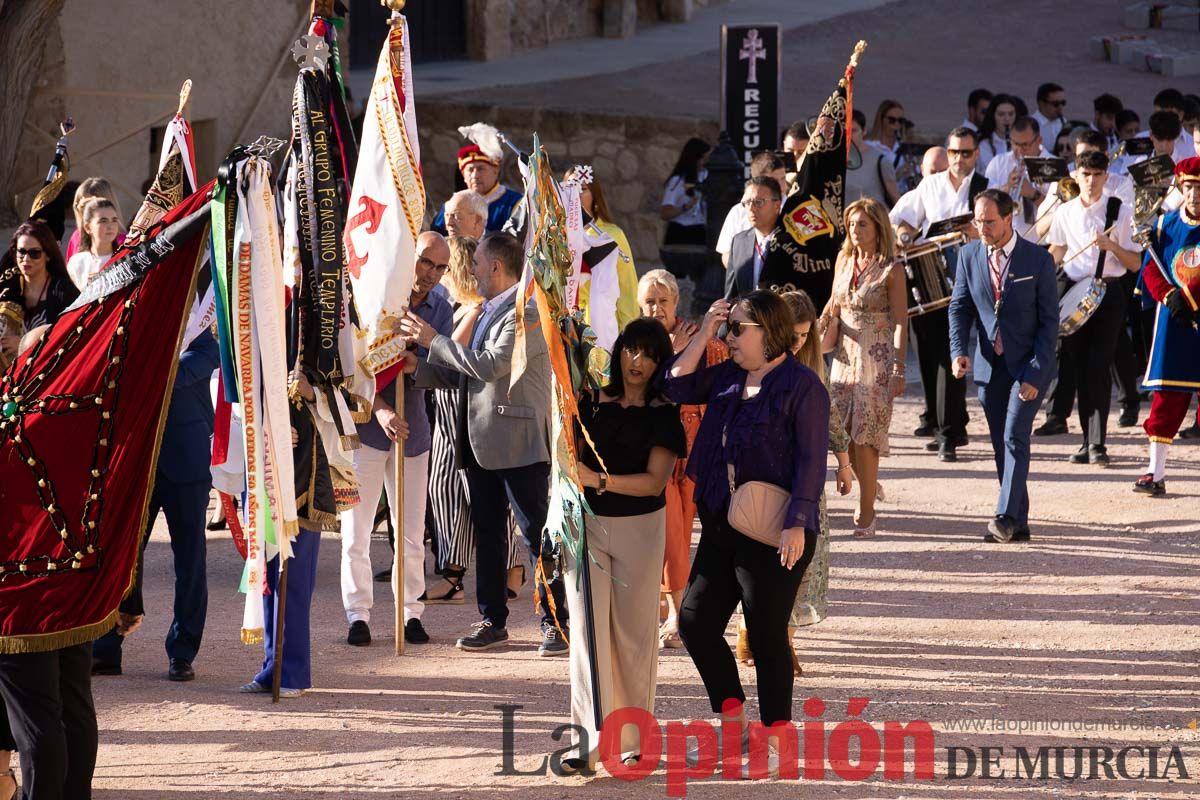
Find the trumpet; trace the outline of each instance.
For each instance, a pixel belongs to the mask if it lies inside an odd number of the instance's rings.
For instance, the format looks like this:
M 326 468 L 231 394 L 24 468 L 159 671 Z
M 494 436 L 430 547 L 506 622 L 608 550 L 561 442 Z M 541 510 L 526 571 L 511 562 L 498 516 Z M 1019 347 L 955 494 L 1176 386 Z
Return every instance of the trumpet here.
M 1081 191 L 1079 184 L 1073 177 L 1069 176 L 1056 181 L 1056 200 L 1041 214 L 1033 222 L 1035 230 L 1047 215 L 1053 213 L 1057 207 L 1078 197 Z M 1041 245 L 1049 232 L 1049 227 L 1039 237 L 1035 244 Z
M 1028 174 L 1025 162 L 1025 157 L 1021 152 L 1016 152 L 1017 163 L 1017 167 L 1013 172 L 1019 172 L 1019 176 L 1016 181 L 1014 187 L 1008 192 L 1014 203 L 1019 203 L 1021 195 L 1021 190 L 1026 178 Z M 1011 173 L 1010 180 L 1012 180 Z

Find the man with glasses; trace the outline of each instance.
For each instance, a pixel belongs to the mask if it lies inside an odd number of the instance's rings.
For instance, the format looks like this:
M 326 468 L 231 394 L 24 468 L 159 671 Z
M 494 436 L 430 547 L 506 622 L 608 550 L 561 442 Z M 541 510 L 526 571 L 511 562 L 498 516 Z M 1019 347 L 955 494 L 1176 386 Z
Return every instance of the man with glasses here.
M 750 293 L 759 287 L 766 258 L 772 243 L 782 204 L 782 194 L 779 183 L 771 176 L 752 177 L 746 184 L 741 204 L 749 220 L 751 227 L 733 237 L 730 247 L 726 277 L 726 298 L 731 299 Z
M 1072 463 L 1090 463 L 1107 468 L 1106 437 L 1112 382 L 1111 370 L 1119 336 L 1125 320 L 1127 296 L 1118 283 L 1126 271 L 1136 272 L 1141 266 L 1140 249 L 1132 240 L 1132 208 L 1117 197 L 1104 198 L 1103 191 L 1108 175 L 1109 158 L 1102 152 L 1088 152 L 1078 157 L 1075 175 L 1080 187 L 1080 195 L 1058 209 L 1048 235 L 1050 253 L 1061 267 L 1066 292 L 1076 283 L 1096 277 L 1105 281 L 1106 290 L 1098 308 L 1079 330 L 1063 339 L 1061 345 L 1065 356 L 1074 363 L 1080 422 L 1083 435 L 1080 450 L 1069 458 Z
M 982 192 L 974 202 L 974 224 L 982 240 L 962 248 L 949 314 L 954 376 L 962 379 L 974 363 L 973 375 L 989 428 L 1000 486 L 994 519 L 990 521 L 984 539 L 989 542 L 1029 541 L 1028 519 L 1029 501 L 1026 483 L 1029 469 L 1031 429 L 1042 395 L 1054 372 L 1054 345 L 1057 334 L 1058 309 L 1053 260 L 1045 251 L 1015 235 L 1013 224 L 1014 205 L 1009 193 L 993 188 Z M 966 355 L 972 329 L 978 339 L 974 361 Z
M 405 547 L 404 575 L 392 576 L 393 586 L 403 598 L 405 642 L 420 644 L 430 640 L 420 621 L 424 608 L 424 538 L 426 497 L 431 432 L 425 408 L 425 392 L 392 368 L 378 375 L 371 419 L 357 428 L 362 446 L 352 452 L 353 467 L 360 483 L 360 503 L 341 514 L 342 555 L 340 584 L 348 624 L 347 644 L 364 647 L 371 643 L 369 623 L 373 601 L 373 583 L 369 550 L 381 491 L 386 490 L 389 508 L 397 508 L 396 485 L 389 477 L 395 474 L 395 443 L 401 440 L 404 451 L 403 530 L 397 533 L 397 546 Z M 413 289 L 408 313 L 420 318 L 433 333 L 449 336 L 453 327 L 453 314 L 448 301 L 434 291 L 448 268 L 450 249 L 443 236 L 429 230 L 418 236 Z M 396 413 L 396 380 L 409 381 L 405 387 L 403 417 Z M 419 345 L 417 355 L 424 357 L 428 342 Z
M 966 425 L 968 420 L 965 396 L 965 381 L 951 373 L 948 311 L 944 308 L 912 317 L 912 330 L 917 350 L 926 406 L 915 435 L 936 437 L 925 449 L 938 452 L 940 461 L 956 462 L 956 448 L 967 444 Z M 904 196 L 889 215 L 901 242 L 906 245 L 916 240 L 930 223 L 969 213 L 976 196 L 988 187 L 986 178 L 975 171 L 978 155 L 977 134 L 968 128 L 960 127 L 952 130 L 947 140 L 948 170 L 925 178 L 914 190 Z M 953 249 L 946 252 L 948 266 L 953 277 L 957 253 Z M 968 223 L 962 230 L 971 240 L 979 236 Z
M 1055 83 L 1049 82 L 1040 85 L 1037 90 L 1036 99 L 1038 110 L 1031 115 L 1040 127 L 1041 134 L 1044 140 L 1053 143 L 1065 123 L 1064 110 L 1067 104 L 1064 88 Z
M 1040 125 L 1035 116 L 1017 117 L 1010 130 L 1009 140 L 1012 149 L 995 157 L 989 162 L 986 171 L 989 187 L 1007 191 L 1018 207 L 1012 220 L 1017 236 L 1036 242 L 1038 238 L 1035 226 L 1038 206 L 1045 194 L 1042 188 L 1031 181 L 1024 162 L 1025 158 L 1047 158 L 1051 155 L 1043 149 Z
M 723 265 L 728 267 L 733 237 L 753 227 L 746 209 L 741 203 L 731 207 L 727 214 L 718 237 L 716 248 L 721 257 Z M 759 153 L 753 157 L 750 167 L 751 177 L 768 177 L 773 179 L 779 184 L 781 195 L 786 195 L 788 184 L 786 164 L 780 155 L 770 151 Z

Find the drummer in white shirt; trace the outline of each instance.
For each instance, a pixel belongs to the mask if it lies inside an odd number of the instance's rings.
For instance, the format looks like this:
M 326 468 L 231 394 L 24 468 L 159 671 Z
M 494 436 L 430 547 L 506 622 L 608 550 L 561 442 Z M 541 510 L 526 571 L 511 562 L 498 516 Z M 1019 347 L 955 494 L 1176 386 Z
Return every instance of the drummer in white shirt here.
M 1037 236 L 1034 241 L 1044 242 L 1057 210 L 1062 204 L 1059 195 L 1059 185 L 1055 183 L 1047 187 L 1047 191 L 1037 211 Z M 1101 132 L 1090 129 L 1080 129 L 1072 134 L 1074 145 L 1074 155 L 1077 160 L 1085 152 L 1106 152 L 1107 139 Z M 1122 202 L 1132 208 L 1134 201 L 1134 183 L 1128 175 L 1110 172 L 1103 190 L 1105 197 L 1114 195 L 1121 198 Z
M 952 375 L 950 362 L 948 309 L 939 309 L 912 318 L 912 329 L 916 343 L 926 406 L 914 435 L 936 436 L 935 441 L 927 444 L 927 450 L 938 450 L 941 461 L 957 461 L 956 448 L 965 445 L 967 416 L 965 396 L 965 380 Z M 973 197 L 988 187 L 986 178 L 975 171 L 978 155 L 976 133 L 960 126 L 952 131 L 947 140 L 948 170 L 924 178 L 917 188 L 905 194 L 889 216 L 902 242 L 906 244 L 917 240 L 930 223 L 971 213 Z M 969 221 L 962 230 L 971 240 L 979 237 Z M 957 253 L 947 252 L 947 260 L 952 279 Z
M 1057 351 L 1058 365 L 1057 376 L 1047 393 L 1045 422 L 1033 432 L 1039 436 L 1057 435 L 1068 432 L 1067 422 L 1073 411 L 1076 390 L 1074 365 L 1069 353 L 1063 353 L 1061 340 Z M 1057 212 L 1064 206 L 1059 194 L 1059 183 L 1050 186 L 1046 196 L 1038 209 L 1036 243 L 1044 244 Z M 1116 196 L 1130 209 L 1134 209 L 1134 187 L 1131 177 L 1110 171 L 1102 191 L 1102 198 Z M 1076 160 L 1089 152 L 1105 153 L 1107 140 L 1104 134 L 1092 129 L 1081 129 L 1072 135 Z M 1131 413 L 1136 416 L 1140 403 L 1136 390 L 1130 396 L 1128 391 L 1124 391 L 1122 415 L 1126 417 Z M 1065 284 L 1060 273 L 1060 295 L 1065 289 Z
M 1008 137 L 1012 150 L 997 155 L 989 163 L 986 170 L 989 188 L 998 188 L 1009 193 L 1014 200 L 1013 230 L 1019 236 L 1036 243 L 1038 239 L 1035 225 L 1038 208 L 1046 193 L 1044 189 L 1030 180 L 1024 162 L 1024 158 L 1049 158 L 1050 154 L 1044 149 L 1039 122 L 1033 116 L 1017 117 L 1012 126 Z
M 1080 196 L 1064 204 L 1057 211 L 1048 236 L 1051 254 L 1071 285 L 1090 280 L 1098 271 L 1107 288 L 1097 309 L 1078 331 L 1062 339 L 1062 348 L 1074 365 L 1078 395 L 1078 410 L 1083 436 L 1081 449 L 1070 457 L 1071 463 L 1089 463 L 1107 467 L 1106 432 L 1111 400 L 1112 377 L 1111 368 L 1119 334 L 1125 320 L 1127 298 L 1119 286 L 1111 286 L 1127 272 L 1136 272 L 1141 266 L 1141 252 L 1132 238 L 1132 208 L 1118 199 L 1104 197 L 1103 188 L 1109 176 L 1107 156 L 1101 152 L 1088 152 L 1078 157 L 1075 175 L 1081 190 Z

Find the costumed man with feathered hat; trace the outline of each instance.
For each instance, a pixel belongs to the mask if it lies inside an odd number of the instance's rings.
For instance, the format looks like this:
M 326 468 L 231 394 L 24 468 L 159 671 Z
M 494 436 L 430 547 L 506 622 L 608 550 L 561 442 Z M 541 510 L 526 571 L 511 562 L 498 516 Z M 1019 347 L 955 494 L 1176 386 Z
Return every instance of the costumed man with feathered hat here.
M 1134 483 L 1133 491 L 1153 495 L 1165 494 L 1165 469 L 1168 450 L 1186 415 L 1191 395 L 1200 391 L 1200 156 L 1181 160 L 1174 169 L 1176 185 L 1183 198 L 1181 207 L 1160 217 L 1149 242 L 1161 259 L 1161 266 L 1148 254 L 1141 274 L 1139 290 L 1143 295 L 1146 307 L 1154 307 L 1155 325 L 1150 357 L 1142 387 L 1152 393 L 1151 412 L 1143 427 L 1150 440 L 1149 470 Z
M 498 131 L 494 127 L 481 123 L 458 129 L 471 143 L 459 149 L 457 156 L 457 166 L 468 188 L 480 194 L 488 204 L 486 227 L 487 232 L 500 230 L 522 198 L 521 193 L 504 185 L 499 180 L 503 151 Z M 447 235 L 444 203 L 432 223 L 432 230 Z

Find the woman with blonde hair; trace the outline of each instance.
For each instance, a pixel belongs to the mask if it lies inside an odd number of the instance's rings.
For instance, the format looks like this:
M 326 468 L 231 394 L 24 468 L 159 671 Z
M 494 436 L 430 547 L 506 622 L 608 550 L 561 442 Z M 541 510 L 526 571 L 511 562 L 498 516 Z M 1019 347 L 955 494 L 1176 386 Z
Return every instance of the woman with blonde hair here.
M 846 237 L 836 260 L 833 293 L 819 324 L 824 352 L 834 352 L 829 381 L 833 409 L 850 437 L 849 458 L 860 484 L 859 502 L 854 516 L 855 536 L 872 536 L 876 528 L 875 500 L 883 488 L 878 484 L 879 458 L 888 455 L 888 436 L 894 399 L 904 392 L 908 321 L 904 270 L 896 260 L 894 235 L 885 208 L 874 199 L 864 198 L 850 204 L 844 211 Z
M 81 248 L 81 239 L 85 221 L 83 214 L 85 203 L 92 198 L 102 198 L 111 202 L 119 221 L 123 219 L 115 193 L 109 181 L 102 177 L 90 177 L 81 182 L 75 193 L 72 205 L 76 227 L 68 243 L 64 257 L 68 262 Z M 125 237 L 125 228 L 122 221 L 114 246 L 119 247 Z
M 474 535 L 465 480 L 455 465 L 456 426 L 458 402 L 458 389 L 433 389 L 433 418 L 428 499 L 437 543 L 436 573 L 442 576 L 443 586 L 427 593 L 427 604 L 461 604 L 465 600 L 463 579 L 471 558 Z M 471 267 L 478 241 L 470 237 L 450 236 L 447 240 L 452 254 L 443 281 L 454 307 L 454 330 L 451 339 L 467 345 L 482 308 L 483 300 Z M 520 536 L 513 536 L 515 522 L 509 514 L 509 592 L 512 597 L 525 581 L 524 568 L 519 547 Z
M 660 628 L 660 646 L 667 648 L 678 648 L 682 646 L 678 631 L 679 612 L 691 569 L 691 543 L 696 510 L 694 481 L 686 475 L 686 455 L 691 450 L 704 413 L 704 405 L 680 404 L 679 415 L 685 431 L 687 452 L 676 464 L 666 488 L 666 537 L 661 592 L 667 603 L 667 616 Z M 666 269 L 654 269 L 643 275 L 637 285 L 637 301 L 643 316 L 658 320 L 670 335 L 673 353 L 679 353 L 686 347 L 697 330 L 697 325 L 678 317 L 679 288 L 675 277 Z M 705 364 L 711 366 L 727 359 L 730 353 L 724 342 L 714 337 L 707 344 Z

